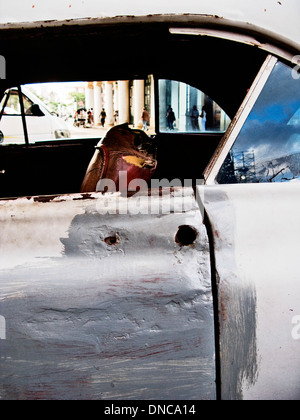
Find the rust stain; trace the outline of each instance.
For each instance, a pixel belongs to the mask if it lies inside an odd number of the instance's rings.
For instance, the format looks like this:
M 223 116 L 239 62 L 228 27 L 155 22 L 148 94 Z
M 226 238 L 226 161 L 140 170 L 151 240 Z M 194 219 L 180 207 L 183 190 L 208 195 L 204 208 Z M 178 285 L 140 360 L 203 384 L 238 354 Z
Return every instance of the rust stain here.
M 220 302 L 221 312 L 222 320 L 225 321 L 226 321 L 228 317 L 227 310 L 229 303 L 229 297 L 226 293 L 226 292 L 223 287 L 221 290 L 221 297 Z
M 152 278 L 145 278 L 141 280 L 141 282 L 146 283 L 151 283 L 149 284 L 157 283 L 161 282 L 163 279 L 159 277 L 152 277 L 154 278 L 150 277 Z
M 111 246 L 111 245 L 115 246 L 119 244 L 121 240 L 118 234 L 116 233 L 110 236 L 105 238 L 104 241 L 107 245 Z
M 83 200 L 94 199 L 96 198 L 91 196 L 93 195 L 89 193 L 83 193 L 82 192 L 81 197 L 78 197 L 73 199 L 74 201 L 79 200 Z
M 45 203 L 51 202 L 52 201 L 58 197 L 60 196 L 57 195 L 53 195 L 49 196 L 38 196 L 33 198 L 34 202 Z
M 42 203 L 57 202 L 55 203 L 65 202 L 68 198 L 63 195 L 47 195 L 43 196 L 39 196 L 33 197 L 34 202 Z M 94 199 L 96 198 L 92 196 L 92 194 L 87 193 L 83 193 L 78 197 L 79 196 L 71 198 L 73 201 L 84 200 L 89 200 Z M 32 197 L 27 197 L 28 200 L 32 199 Z
M 221 238 L 220 237 L 219 231 L 218 230 L 214 230 L 214 234 L 217 239 Z

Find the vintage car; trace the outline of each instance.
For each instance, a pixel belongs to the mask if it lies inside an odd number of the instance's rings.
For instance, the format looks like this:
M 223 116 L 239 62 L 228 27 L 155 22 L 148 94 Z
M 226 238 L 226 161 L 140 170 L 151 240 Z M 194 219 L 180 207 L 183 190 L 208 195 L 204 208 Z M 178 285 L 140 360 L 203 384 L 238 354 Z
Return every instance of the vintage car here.
M 0 54 L 6 59 L 6 77 L 0 80 L 1 98 L 9 87 L 17 86 L 21 97 L 23 85 L 53 81 L 117 81 L 152 80 L 151 111 L 155 132 L 150 134 L 122 120 L 102 137 L 30 142 L 24 107 L 20 110 L 25 134 L 23 144 L 2 143 L 0 150 L 0 399 L 208 400 L 269 399 L 300 399 L 300 312 L 299 295 L 300 213 L 300 77 L 298 70 L 300 44 L 261 26 L 212 15 L 202 15 L 199 9 L 197 13 L 151 14 L 4 24 L 0 26 Z M 201 129 L 187 124 L 187 105 L 204 105 L 207 97 L 216 122 Z M 170 105 L 178 116 L 174 126 L 166 126 L 166 108 Z
M 29 90 L 24 87 L 22 89 L 22 101 L 24 105 L 24 110 L 26 118 L 27 129 L 31 136 L 31 141 L 37 141 L 61 138 L 66 138 L 70 137 L 70 132 L 66 123 L 53 112 L 35 95 Z M 3 135 L 3 142 L 13 144 L 24 143 L 24 133 L 21 115 L 20 103 L 18 89 L 16 88 L 11 88 L 6 91 L 3 97 L 3 103 L 1 109 L 3 112 L 0 124 L 0 129 Z M 4 108 L 4 102 L 6 102 L 6 106 Z

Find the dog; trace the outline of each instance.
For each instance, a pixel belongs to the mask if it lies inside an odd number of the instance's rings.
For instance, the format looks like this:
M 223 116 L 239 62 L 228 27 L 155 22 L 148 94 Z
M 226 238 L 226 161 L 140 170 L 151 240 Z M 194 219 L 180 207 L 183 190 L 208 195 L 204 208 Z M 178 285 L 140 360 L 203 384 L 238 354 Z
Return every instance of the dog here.
M 101 180 L 111 180 L 115 186 L 114 191 L 127 192 L 129 183 L 135 179 L 141 179 L 147 182 L 152 178 L 157 166 L 155 141 L 152 140 L 144 131 L 140 130 L 130 129 L 127 123 L 111 127 L 99 143 L 87 169 L 80 191 L 81 193 L 102 191 L 103 184 Z M 120 180 L 120 172 L 126 172 L 126 182 Z

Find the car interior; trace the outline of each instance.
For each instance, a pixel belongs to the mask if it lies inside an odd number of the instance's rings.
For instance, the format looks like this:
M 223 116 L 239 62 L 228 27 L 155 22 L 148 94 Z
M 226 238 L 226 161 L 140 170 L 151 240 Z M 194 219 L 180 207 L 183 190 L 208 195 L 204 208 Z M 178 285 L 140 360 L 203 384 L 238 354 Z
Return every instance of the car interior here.
M 24 27 L 20 37 L 20 29 L 1 30 L 2 55 L 6 57 L 7 69 L 7 79 L 0 79 L 0 93 L 1 99 L 7 88 L 30 83 L 40 83 L 54 81 L 103 80 L 128 80 L 145 78 L 152 73 L 155 81 L 155 101 L 158 108 L 158 91 L 157 84 L 159 79 L 169 79 L 184 82 L 206 93 L 233 119 L 238 109 L 267 55 L 265 51 L 249 45 L 209 36 L 191 36 L 183 34 L 178 35 L 170 33 L 168 23 L 144 24 L 126 24 L 126 31 L 118 25 L 109 24 L 100 26 L 92 22 L 84 26 L 73 24 L 61 26 L 29 28 Z M 12 197 L 78 193 L 100 138 L 77 138 L 51 141 L 43 141 L 30 144 L 0 144 L 0 198 Z M 153 177 L 159 179 L 192 179 L 194 184 L 201 177 L 224 134 L 220 132 L 184 133 L 161 132 L 157 121 L 155 135 L 150 136 L 157 150 L 157 167 Z

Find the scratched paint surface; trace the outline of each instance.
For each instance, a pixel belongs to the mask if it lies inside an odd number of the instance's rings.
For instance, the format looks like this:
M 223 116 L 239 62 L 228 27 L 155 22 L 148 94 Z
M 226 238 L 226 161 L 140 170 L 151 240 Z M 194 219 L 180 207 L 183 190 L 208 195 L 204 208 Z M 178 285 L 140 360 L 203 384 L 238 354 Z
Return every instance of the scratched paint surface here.
M 0 399 L 212 399 L 216 398 L 213 309 L 211 291 L 208 241 L 201 214 L 194 198 L 192 188 L 177 199 L 188 203 L 185 212 L 177 211 L 176 197 L 170 214 L 99 214 L 99 207 L 115 205 L 116 195 L 108 198 L 95 194 L 85 201 L 76 196 L 37 201 L 26 199 L 0 203 L 0 222 L 1 226 L 0 313 L 6 320 L 6 339 L 0 341 Z M 180 225 L 191 225 L 197 232 L 196 240 L 191 246 L 182 246 L 174 241 Z M 148 197 L 143 197 L 141 206 L 148 207 Z M 120 199 L 121 206 L 126 204 L 127 199 Z M 156 200 L 169 200 L 167 195 Z
M 299 341 L 292 337 L 293 315 L 300 313 L 299 296 L 299 240 L 300 234 L 299 213 L 300 201 L 299 196 L 300 183 L 247 184 L 206 187 L 205 192 L 205 207 L 212 225 L 214 241 L 218 295 L 220 332 L 221 376 L 222 399 L 241 399 L 300 400 L 300 364 Z

